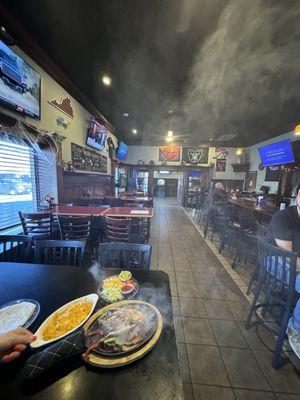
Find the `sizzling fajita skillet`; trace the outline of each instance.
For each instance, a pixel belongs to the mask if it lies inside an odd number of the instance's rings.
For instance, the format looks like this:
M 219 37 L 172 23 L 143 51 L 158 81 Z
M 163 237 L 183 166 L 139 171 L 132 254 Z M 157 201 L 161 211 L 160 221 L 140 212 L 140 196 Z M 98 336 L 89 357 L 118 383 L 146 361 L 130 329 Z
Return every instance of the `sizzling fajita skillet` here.
M 24 368 L 24 376 L 29 379 L 36 377 L 53 367 L 67 358 L 76 354 L 81 354 L 84 361 L 92 365 L 103 368 L 113 368 L 123 366 L 131 363 L 141 358 L 149 352 L 157 342 L 162 332 L 163 322 L 160 311 L 154 306 L 147 302 L 135 300 L 129 300 L 109 305 L 101 309 L 91 316 L 80 331 L 74 333 L 42 351 L 31 356 L 27 361 Z

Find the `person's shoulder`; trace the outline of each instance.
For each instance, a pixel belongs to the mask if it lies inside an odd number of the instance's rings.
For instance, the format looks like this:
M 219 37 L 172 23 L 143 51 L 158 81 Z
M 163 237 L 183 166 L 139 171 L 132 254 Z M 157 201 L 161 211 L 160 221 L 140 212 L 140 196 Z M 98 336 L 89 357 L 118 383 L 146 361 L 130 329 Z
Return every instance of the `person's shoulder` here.
M 272 217 L 272 221 L 276 221 L 285 219 L 289 218 L 289 212 L 288 214 L 287 209 L 283 210 L 279 210 L 274 213 Z
M 297 213 L 297 208 L 296 206 L 292 206 L 283 210 L 279 210 L 276 212 L 275 213 L 272 218 L 272 221 L 277 222 L 289 220 L 294 219 L 294 218 Z
M 292 215 L 296 215 L 298 214 L 297 207 L 298 206 L 290 206 L 288 207 L 284 210 L 282 211 L 286 211 L 288 214 Z

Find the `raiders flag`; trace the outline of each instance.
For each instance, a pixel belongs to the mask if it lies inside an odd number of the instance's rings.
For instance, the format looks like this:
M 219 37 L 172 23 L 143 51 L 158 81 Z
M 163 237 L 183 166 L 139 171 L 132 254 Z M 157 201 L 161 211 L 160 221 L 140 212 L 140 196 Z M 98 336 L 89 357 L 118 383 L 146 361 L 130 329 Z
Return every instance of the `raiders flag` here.
M 208 154 L 209 148 L 203 148 L 187 147 L 183 147 L 182 150 L 182 161 L 183 161 L 188 164 L 207 164 L 208 162 Z

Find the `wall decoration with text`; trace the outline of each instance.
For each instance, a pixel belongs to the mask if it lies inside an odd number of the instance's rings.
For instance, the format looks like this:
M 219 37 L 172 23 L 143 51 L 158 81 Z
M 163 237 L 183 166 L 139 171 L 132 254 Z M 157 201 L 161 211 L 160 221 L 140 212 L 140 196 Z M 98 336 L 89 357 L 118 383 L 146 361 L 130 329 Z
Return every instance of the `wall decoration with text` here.
M 65 98 L 47 100 L 49 101 L 47 102 L 59 110 L 67 115 L 72 118 L 74 117 L 74 113 L 72 105 L 71 100 L 68 96 L 63 97 Z
M 72 163 L 75 171 L 79 171 L 107 173 L 107 159 L 105 156 L 94 151 L 89 150 L 81 146 L 71 143 Z
M 159 161 L 165 161 L 178 162 L 180 161 L 180 157 L 181 147 L 179 146 L 162 146 L 160 147 L 159 148 Z
M 67 129 L 70 124 L 70 122 L 66 121 L 66 119 L 64 117 L 60 116 L 58 116 L 56 120 L 56 122 L 58 126 L 59 127 L 63 127 L 61 128 Z
M 208 157 L 209 149 L 208 147 L 204 148 L 192 147 L 183 147 L 182 150 L 182 161 L 183 161 L 187 164 L 191 164 L 195 165 L 196 164 L 207 164 L 208 162 Z

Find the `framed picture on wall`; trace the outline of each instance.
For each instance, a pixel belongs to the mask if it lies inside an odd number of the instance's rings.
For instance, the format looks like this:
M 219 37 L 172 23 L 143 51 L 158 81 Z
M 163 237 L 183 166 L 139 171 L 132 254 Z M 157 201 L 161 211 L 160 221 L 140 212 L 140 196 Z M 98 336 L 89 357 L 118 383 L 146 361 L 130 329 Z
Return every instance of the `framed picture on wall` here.
M 248 177 L 245 182 L 245 190 L 247 190 L 251 191 L 255 190 L 256 186 L 257 178 L 257 171 L 249 171 Z
M 216 172 L 225 172 L 226 170 L 226 159 L 217 159 L 216 162 Z
M 265 181 L 270 181 L 277 182 L 279 181 L 280 173 L 280 166 L 268 166 L 267 168 L 266 166 Z

